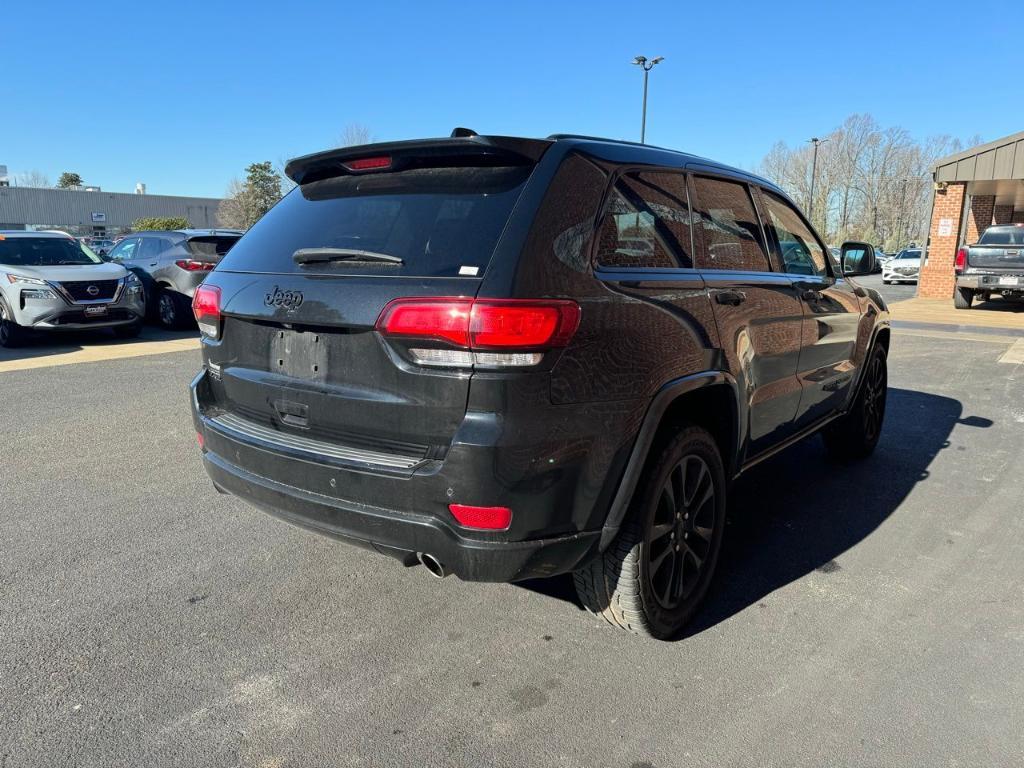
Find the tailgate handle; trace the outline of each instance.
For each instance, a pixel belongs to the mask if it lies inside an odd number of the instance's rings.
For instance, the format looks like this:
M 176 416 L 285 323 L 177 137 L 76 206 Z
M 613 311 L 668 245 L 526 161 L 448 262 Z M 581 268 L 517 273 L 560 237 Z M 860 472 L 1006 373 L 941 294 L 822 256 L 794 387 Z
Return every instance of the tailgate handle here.
M 290 401 L 282 400 L 273 401 L 273 406 L 279 417 L 282 423 L 295 427 L 308 428 L 308 406 Z

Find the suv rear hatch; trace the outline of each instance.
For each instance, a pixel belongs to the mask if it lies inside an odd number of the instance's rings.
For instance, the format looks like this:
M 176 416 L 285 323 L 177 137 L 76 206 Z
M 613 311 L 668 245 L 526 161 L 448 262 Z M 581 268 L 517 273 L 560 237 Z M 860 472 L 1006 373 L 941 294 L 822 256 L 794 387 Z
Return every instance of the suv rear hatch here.
M 201 263 L 218 263 L 228 252 L 240 238 L 241 234 L 209 234 L 188 236 L 183 246 L 189 253 L 193 261 Z
M 443 458 L 466 411 L 471 368 L 432 367 L 410 357 L 409 346 L 375 333 L 375 326 L 388 303 L 400 298 L 475 297 L 483 275 L 535 164 L 548 143 L 510 141 L 510 146 L 495 145 L 493 140 L 454 139 L 339 150 L 290 162 L 287 171 L 300 185 L 266 214 L 226 255 L 208 283 L 220 288 L 221 339 L 206 346 L 214 377 L 212 410 L 222 425 L 258 437 L 258 430 L 322 457 L 379 470 L 410 471 L 427 460 Z M 415 346 L 445 348 L 445 340 L 435 337 Z

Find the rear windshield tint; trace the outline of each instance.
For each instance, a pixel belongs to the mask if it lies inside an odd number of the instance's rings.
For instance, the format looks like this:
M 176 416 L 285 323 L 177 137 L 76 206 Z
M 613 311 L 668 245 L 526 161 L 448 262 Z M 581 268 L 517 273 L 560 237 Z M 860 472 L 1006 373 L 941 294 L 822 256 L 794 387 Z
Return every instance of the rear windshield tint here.
M 186 242 L 186 246 L 190 253 L 195 256 L 202 256 L 213 257 L 225 255 L 235 243 L 239 240 L 240 236 L 235 235 L 233 236 L 204 236 L 192 237 Z
M 991 229 L 984 232 L 979 241 L 979 244 L 992 245 L 1024 245 L 1024 227 L 1015 227 L 1003 229 Z
M 221 262 L 220 270 L 253 272 L 354 273 L 425 276 L 482 275 L 533 166 L 510 167 L 473 167 L 417 169 L 402 172 L 339 177 L 313 182 L 296 188 L 255 224 Z M 398 257 L 405 263 L 398 266 L 379 263 L 337 261 L 297 266 L 292 256 L 299 249 L 353 249 Z
M 76 241 L 68 238 L 6 237 L 0 236 L 0 264 L 16 266 L 42 266 L 85 265 L 103 262 L 100 258 Z

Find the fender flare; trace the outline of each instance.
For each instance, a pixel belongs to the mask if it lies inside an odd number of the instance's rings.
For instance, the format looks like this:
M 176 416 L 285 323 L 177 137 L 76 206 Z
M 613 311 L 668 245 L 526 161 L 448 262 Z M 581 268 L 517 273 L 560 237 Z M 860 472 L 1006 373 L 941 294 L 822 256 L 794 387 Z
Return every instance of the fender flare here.
M 599 547 L 602 552 L 610 545 L 617 535 L 628 510 L 663 416 L 670 405 L 682 395 L 711 386 L 727 384 L 736 402 L 736 414 L 741 414 L 736 380 L 725 371 L 706 371 L 673 380 L 665 384 L 653 397 L 638 433 L 629 459 L 610 507 L 602 531 Z

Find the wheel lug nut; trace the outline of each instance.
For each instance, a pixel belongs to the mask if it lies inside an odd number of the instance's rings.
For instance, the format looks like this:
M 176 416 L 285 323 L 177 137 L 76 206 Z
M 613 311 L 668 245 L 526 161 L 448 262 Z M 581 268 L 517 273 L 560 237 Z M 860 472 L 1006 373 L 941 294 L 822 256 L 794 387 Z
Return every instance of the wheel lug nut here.
M 688 520 L 688 513 L 686 514 L 684 514 L 683 517 L 684 520 Z
M 688 533 L 684 533 L 683 536 L 684 539 L 688 539 Z

